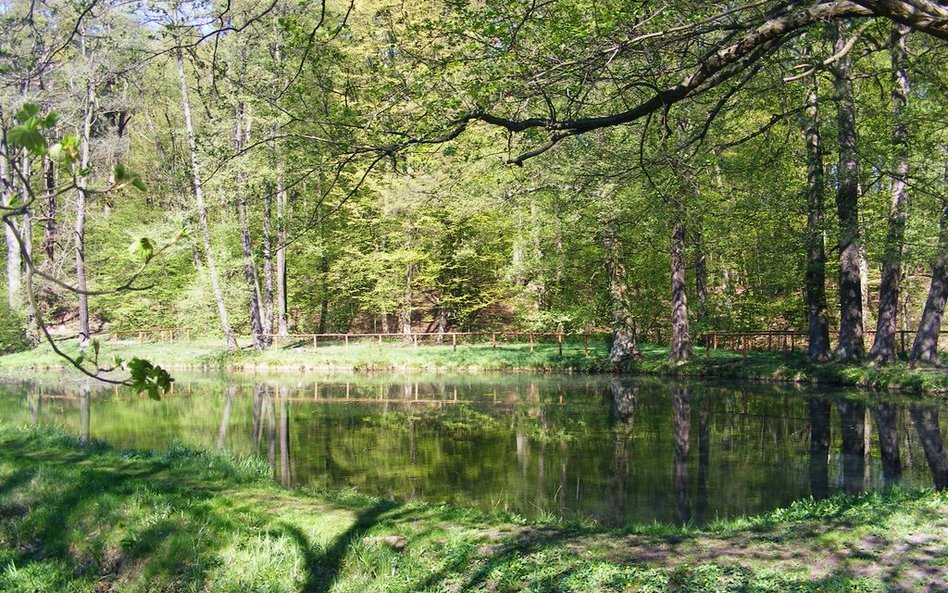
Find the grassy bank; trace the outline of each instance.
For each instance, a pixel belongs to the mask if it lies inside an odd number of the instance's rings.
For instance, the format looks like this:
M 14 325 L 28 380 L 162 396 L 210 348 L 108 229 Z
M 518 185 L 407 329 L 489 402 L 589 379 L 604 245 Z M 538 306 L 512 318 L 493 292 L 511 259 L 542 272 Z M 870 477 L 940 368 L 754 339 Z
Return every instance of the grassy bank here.
M 666 347 L 642 346 L 643 358 L 617 370 L 607 359 L 607 346 L 603 341 L 589 342 L 588 357 L 582 343 L 566 342 L 561 355 L 556 343 L 536 343 L 532 352 L 529 344 L 462 344 L 455 349 L 450 346 L 426 345 L 415 347 L 398 343 L 354 342 L 348 347 L 338 344 L 320 346 L 314 353 L 309 343 L 258 352 L 250 349 L 228 352 L 218 340 L 196 340 L 189 342 L 158 342 L 154 343 L 110 342 L 103 344 L 100 358 L 110 360 L 114 354 L 125 358 L 144 357 L 170 369 L 272 370 L 345 371 L 401 370 L 406 371 L 529 371 L 612 372 L 683 377 L 811 383 L 936 394 L 948 393 L 948 370 L 911 369 L 904 363 L 884 367 L 809 362 L 801 352 L 751 352 L 745 355 L 735 352 L 697 348 L 691 362 L 675 364 L 668 360 Z M 63 361 L 44 344 L 34 350 L 0 357 L 0 373 L 9 374 L 30 370 L 57 370 L 63 368 Z M 78 352 L 77 345 L 68 342 L 63 344 L 67 351 Z
M 0 591 L 37 591 L 496 591 L 931 591 L 948 586 L 948 494 L 894 490 L 878 494 L 801 503 L 763 516 L 722 522 L 705 529 L 646 526 L 614 531 L 591 526 L 525 522 L 512 517 L 447 506 L 393 503 L 352 494 L 324 494 L 285 490 L 271 483 L 264 467 L 252 460 L 234 461 L 216 454 L 177 449 L 162 453 L 117 451 L 101 444 L 81 445 L 60 433 L 0 426 Z

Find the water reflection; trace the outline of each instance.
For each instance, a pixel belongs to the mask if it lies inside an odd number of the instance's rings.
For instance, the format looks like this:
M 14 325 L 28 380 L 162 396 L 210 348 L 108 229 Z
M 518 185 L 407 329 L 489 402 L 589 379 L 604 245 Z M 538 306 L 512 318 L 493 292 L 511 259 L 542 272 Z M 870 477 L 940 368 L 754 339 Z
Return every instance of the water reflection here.
M 808 496 L 822 498 L 838 492 L 854 493 L 898 482 L 948 488 L 948 461 L 942 435 L 942 402 L 908 402 L 844 392 L 801 392 L 779 388 L 612 378 L 543 376 L 321 377 L 317 382 L 275 377 L 264 380 L 236 376 L 180 378 L 175 394 L 156 403 L 124 391 L 102 390 L 89 383 L 66 385 L 28 383 L 0 385 L 0 421 L 64 426 L 84 440 L 95 437 L 128 447 L 162 448 L 176 442 L 266 458 L 276 481 L 328 488 L 353 487 L 365 492 L 398 499 L 442 500 L 529 515 L 551 514 L 591 516 L 610 524 L 657 521 L 705 523 L 719 517 L 762 512 Z

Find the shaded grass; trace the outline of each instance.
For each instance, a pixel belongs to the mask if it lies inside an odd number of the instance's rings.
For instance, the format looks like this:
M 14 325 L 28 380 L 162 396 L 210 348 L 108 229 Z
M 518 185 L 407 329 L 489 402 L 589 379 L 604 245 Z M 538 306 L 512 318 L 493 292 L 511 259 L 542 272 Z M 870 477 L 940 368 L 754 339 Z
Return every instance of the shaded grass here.
M 84 446 L 56 431 L 0 426 L 0 590 L 7 591 L 466 591 L 834 591 L 935 590 L 945 584 L 948 525 L 948 495 L 926 490 L 896 490 L 819 502 L 803 501 L 765 515 L 719 522 L 705 529 L 650 524 L 615 531 L 551 520 L 543 524 L 449 505 L 398 504 L 349 492 L 324 493 L 283 490 L 269 481 L 269 469 L 256 460 L 232 460 L 221 454 L 174 448 L 166 452 L 120 451 L 99 443 Z M 404 542 L 403 546 L 390 545 L 391 537 Z
M 355 341 L 348 347 L 338 344 L 322 345 L 314 353 L 309 342 L 294 343 L 260 352 L 248 349 L 230 353 L 217 340 L 197 340 L 190 342 L 110 342 L 103 344 L 100 359 L 109 361 L 113 356 L 146 358 L 166 368 L 182 370 L 187 369 L 261 371 L 272 370 L 310 371 L 510 371 L 607 373 L 620 372 L 646 375 L 823 384 L 928 394 L 948 394 L 948 370 L 927 368 L 911 369 L 903 362 L 887 366 L 811 362 L 800 352 L 777 352 L 755 351 L 743 355 L 737 352 L 696 348 L 694 358 L 681 364 L 669 361 L 667 347 L 642 345 L 643 358 L 618 368 L 607 361 L 608 345 L 601 339 L 588 342 L 588 357 L 581 342 L 566 341 L 561 355 L 556 343 L 537 342 L 531 352 L 529 344 L 460 344 L 456 350 L 449 345 L 423 345 L 417 347 L 394 342 Z M 65 369 L 63 362 L 44 344 L 33 350 L 0 357 L 0 373 L 11 375 L 24 372 Z M 78 352 L 75 343 L 65 342 L 65 349 Z

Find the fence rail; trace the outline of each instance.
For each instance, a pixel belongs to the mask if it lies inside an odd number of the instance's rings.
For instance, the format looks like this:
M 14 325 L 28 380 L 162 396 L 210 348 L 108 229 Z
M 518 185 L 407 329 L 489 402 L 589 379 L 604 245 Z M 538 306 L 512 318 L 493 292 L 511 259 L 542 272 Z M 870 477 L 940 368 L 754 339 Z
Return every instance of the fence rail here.
M 516 331 L 377 333 L 319 333 L 257 334 L 273 347 L 302 347 L 304 343 L 315 351 L 322 345 L 340 344 L 348 348 L 351 342 L 377 341 L 380 345 L 386 341 L 399 341 L 407 345 L 417 346 L 422 343 L 450 344 L 455 352 L 462 340 L 469 344 L 489 342 L 495 350 L 500 343 L 518 340 L 529 343 L 530 352 L 534 352 L 536 344 L 555 341 L 561 356 L 563 352 L 563 344 L 568 341 L 582 342 L 584 356 L 588 358 L 590 340 L 606 337 L 611 333 L 605 330 L 592 330 L 581 332 L 528 332 Z M 808 348 L 808 333 L 794 330 L 765 330 L 740 332 L 709 332 L 696 337 L 695 344 L 705 348 L 707 357 L 714 350 L 738 351 L 745 354 L 752 351 L 781 351 L 790 352 Z M 192 341 L 192 331 L 188 328 L 141 328 L 122 330 L 111 330 L 104 335 L 112 339 L 119 340 L 131 338 L 141 343 L 146 341 L 171 342 L 178 340 Z M 896 331 L 898 352 L 905 353 L 911 346 L 916 332 L 907 330 Z M 948 342 L 948 331 L 940 331 L 939 342 Z M 863 333 L 869 339 L 875 334 L 875 330 L 868 330 Z M 241 336 L 238 341 L 251 342 L 251 337 Z M 839 331 L 832 331 L 829 336 L 838 338 Z
M 372 333 L 296 333 L 280 334 L 274 333 L 256 334 L 274 347 L 284 347 L 306 343 L 315 351 L 322 345 L 333 343 L 343 344 L 347 349 L 351 342 L 377 341 L 380 345 L 386 341 L 400 341 L 407 345 L 417 346 L 422 343 L 450 344 L 455 352 L 460 341 L 486 343 L 488 339 L 493 349 L 500 343 L 518 339 L 529 343 L 530 352 L 534 352 L 536 344 L 554 341 L 557 345 L 559 354 L 562 355 L 564 343 L 571 340 L 575 342 L 582 341 L 584 356 L 589 357 L 589 340 L 610 335 L 608 331 L 566 332 L 529 332 L 507 331 L 479 332 L 453 332 Z M 129 336 L 140 343 L 147 341 L 170 342 L 183 338 L 190 342 L 193 336 L 189 328 L 144 328 L 142 329 L 112 330 L 104 334 L 109 338 L 120 340 Z M 238 341 L 252 341 L 252 337 L 241 336 Z
M 808 346 L 808 333 L 788 330 L 784 331 L 721 332 L 711 332 L 699 337 L 698 343 L 705 347 L 708 356 L 712 350 L 728 350 L 746 353 L 753 350 L 774 351 L 794 351 L 798 349 L 806 350 Z M 911 348 L 916 332 L 908 330 L 899 330 L 895 333 L 897 337 L 897 347 L 900 353 L 905 353 Z M 939 331 L 939 343 L 945 342 L 948 335 L 948 331 Z M 865 330 L 864 336 L 871 339 L 876 334 L 876 330 Z M 838 339 L 839 331 L 831 331 L 829 337 Z

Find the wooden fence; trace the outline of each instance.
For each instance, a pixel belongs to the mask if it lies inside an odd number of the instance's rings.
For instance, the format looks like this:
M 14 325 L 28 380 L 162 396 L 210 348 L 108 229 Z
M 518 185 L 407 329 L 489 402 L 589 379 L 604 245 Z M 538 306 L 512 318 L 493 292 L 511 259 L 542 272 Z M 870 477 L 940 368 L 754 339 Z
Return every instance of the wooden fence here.
M 494 350 L 499 343 L 515 341 L 529 343 L 530 352 L 534 352 L 536 344 L 553 342 L 557 344 L 558 352 L 562 356 L 564 343 L 568 341 L 582 342 L 584 356 L 589 357 L 589 341 L 608 336 L 609 331 L 571 332 L 527 332 L 498 331 L 494 332 L 414 332 L 410 334 L 400 333 L 324 333 L 258 334 L 273 347 L 311 347 L 314 352 L 321 346 L 333 344 L 349 347 L 351 342 L 377 341 L 380 345 L 387 341 L 417 346 L 422 343 L 443 345 L 450 344 L 455 352 L 460 342 L 490 344 Z M 172 342 L 178 340 L 192 341 L 191 329 L 173 328 L 145 328 L 143 329 L 115 330 L 107 332 L 107 337 L 117 340 L 130 339 L 140 342 Z M 252 337 L 242 336 L 238 340 L 238 346 L 252 341 Z
M 705 347 L 709 355 L 711 350 L 729 350 L 745 353 L 756 350 L 761 351 L 794 351 L 798 349 L 805 351 L 808 346 L 808 333 L 795 331 L 753 331 L 749 332 L 715 332 L 706 334 L 700 337 L 697 343 Z M 896 332 L 898 352 L 904 353 L 911 349 L 915 338 L 915 331 L 901 330 Z M 867 348 L 871 345 L 876 331 L 867 329 L 864 333 Z M 940 345 L 948 341 L 948 331 L 941 331 L 939 337 Z M 830 337 L 838 340 L 839 331 L 830 332 Z
M 377 341 L 379 345 L 387 341 L 417 346 L 422 343 L 443 345 L 450 344 L 455 352 L 459 344 L 490 343 L 494 350 L 499 343 L 516 341 L 529 343 L 530 352 L 534 352 L 536 343 L 556 342 L 560 356 L 565 342 L 582 343 L 584 356 L 588 358 L 590 340 L 604 339 L 610 335 L 608 331 L 598 330 L 585 332 L 524 332 L 508 331 L 486 332 L 414 332 L 409 334 L 399 333 L 325 333 L 259 334 L 271 347 L 311 347 L 314 352 L 321 346 L 342 345 L 347 349 L 352 342 Z M 747 353 L 753 351 L 785 351 L 807 350 L 808 332 L 784 330 L 739 332 L 712 332 L 697 336 L 695 345 L 704 347 L 708 356 L 712 350 L 726 350 Z M 140 342 L 155 342 L 192 341 L 192 331 L 186 328 L 143 328 L 109 331 L 107 337 L 117 340 L 130 339 Z M 897 347 L 902 354 L 912 347 L 915 331 L 899 330 L 897 334 Z M 238 340 L 238 344 L 250 345 L 252 338 L 242 335 Z M 864 332 L 868 347 L 876 331 L 869 330 Z M 948 331 L 941 331 L 939 341 L 943 344 L 948 341 Z M 830 336 L 838 338 L 838 332 L 830 332 Z

